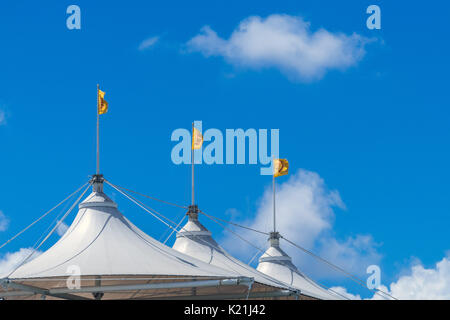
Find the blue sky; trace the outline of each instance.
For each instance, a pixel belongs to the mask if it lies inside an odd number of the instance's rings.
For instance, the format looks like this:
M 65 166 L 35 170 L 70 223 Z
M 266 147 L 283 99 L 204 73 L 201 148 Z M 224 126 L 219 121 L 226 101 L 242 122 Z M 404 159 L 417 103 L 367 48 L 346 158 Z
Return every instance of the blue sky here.
M 447 19 L 450 5 L 435 1 L 419 6 L 397 1 L 306 1 L 231 1 L 220 3 L 208 1 L 128 1 L 127 5 L 105 1 L 39 1 L 16 1 L 0 4 L 0 113 L 6 115 L 0 126 L 0 208 L 10 225 L 0 233 L 0 243 L 6 240 L 85 182 L 95 169 L 96 84 L 100 83 L 111 108 L 102 119 L 102 171 L 111 182 L 167 200 L 188 205 L 190 197 L 190 167 L 173 165 L 170 156 L 174 143 L 169 139 L 176 128 L 189 128 L 192 120 L 203 120 L 203 129 L 251 128 L 280 129 L 280 154 L 289 160 L 292 175 L 301 169 L 316 173 L 323 180 L 327 190 L 336 190 L 345 206 L 333 207 L 332 227 L 327 234 L 341 243 L 358 235 L 370 235 L 376 245 L 384 285 L 396 281 L 418 258 L 424 267 L 434 268 L 450 248 L 448 238 L 449 213 L 450 147 L 448 84 L 450 46 Z M 283 14 L 310 22 L 311 33 L 323 28 L 333 34 L 358 35 L 371 41 L 364 45 L 365 54 L 352 65 L 341 69 L 329 68 L 319 78 L 304 80 L 274 65 L 254 67 L 219 56 L 207 57 L 186 45 L 207 25 L 225 40 L 249 16 L 267 17 L 274 14 Z M 259 165 L 203 165 L 196 168 L 197 198 L 202 209 L 216 216 L 230 219 L 230 209 L 238 213 L 237 221 L 248 221 L 255 217 L 271 178 L 259 175 Z M 132 221 L 157 239 L 164 233 L 165 227 L 109 190 Z M 31 246 L 47 226 L 43 223 L 3 249 L 0 255 Z M 65 9 L 72 3 L 81 7 L 81 30 L 67 30 Z M 382 30 L 368 30 L 366 8 L 371 4 L 378 4 L 382 11 Z M 340 278 L 322 278 L 327 285 L 343 285 L 365 297 L 369 294 Z M 168 216 L 175 219 L 183 213 L 176 209 L 161 207 Z M 150 47 L 139 50 L 140 43 L 152 37 L 158 38 Z M 227 239 L 218 226 L 204 221 L 220 238 Z M 277 181 L 284 184 L 290 177 L 281 177 Z M 362 274 L 367 266 L 360 265 Z

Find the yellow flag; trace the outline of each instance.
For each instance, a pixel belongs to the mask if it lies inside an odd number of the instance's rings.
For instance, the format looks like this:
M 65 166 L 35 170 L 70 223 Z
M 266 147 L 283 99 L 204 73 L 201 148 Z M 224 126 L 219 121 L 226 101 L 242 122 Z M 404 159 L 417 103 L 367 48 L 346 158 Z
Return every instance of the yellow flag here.
M 280 176 L 287 175 L 288 174 L 289 164 L 287 160 L 288 159 L 274 159 L 273 165 L 274 173 L 274 177 L 278 177 Z
M 200 149 L 202 145 L 203 141 L 203 137 L 199 130 L 194 127 L 193 129 L 192 144 L 192 148 L 193 150 L 198 149 Z
M 98 89 L 98 114 L 103 114 L 107 113 L 108 109 L 108 104 L 104 98 L 105 94 L 106 93 Z

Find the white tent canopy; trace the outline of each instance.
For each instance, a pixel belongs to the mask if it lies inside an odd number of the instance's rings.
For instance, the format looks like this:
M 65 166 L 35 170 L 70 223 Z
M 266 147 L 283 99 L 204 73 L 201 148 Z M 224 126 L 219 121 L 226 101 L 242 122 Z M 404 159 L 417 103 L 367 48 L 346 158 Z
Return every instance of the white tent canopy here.
M 103 178 L 99 176 L 101 180 L 94 181 L 93 192 L 80 204 L 78 213 L 70 227 L 57 243 L 33 260 L 22 265 L 4 279 L 0 279 L 2 285 L 9 290 L 5 293 L 0 290 L 0 296 L 18 296 L 23 292 L 28 292 L 29 296 L 38 294 L 66 298 L 74 298 L 73 293 L 81 293 L 84 298 L 94 292 L 123 291 L 135 293 L 112 296 L 117 298 L 143 297 L 146 289 L 158 289 L 159 297 L 196 296 L 201 292 L 200 287 L 210 287 L 202 291 L 204 296 L 209 297 L 227 293 L 241 295 L 247 291 L 256 292 L 262 296 L 270 291 L 280 295 L 292 295 L 292 291 L 288 293 L 284 284 L 273 282 L 271 288 L 252 282 L 260 280 L 247 277 L 238 270 L 224 269 L 184 254 L 166 246 L 141 231 L 119 212 L 117 206 L 103 191 Z M 82 277 L 91 279 L 90 287 L 73 291 L 65 288 L 65 281 L 51 282 L 58 278 L 67 278 L 74 267 L 80 271 Z M 103 286 L 109 279 L 128 278 L 111 286 Z M 130 285 L 129 278 L 147 279 L 136 284 Z M 181 288 L 191 288 L 187 291 L 176 292 L 167 289 L 179 289 Z M 155 279 L 164 281 L 155 283 Z M 172 283 L 168 283 L 168 279 L 172 279 Z
M 45 252 L 30 262 L 22 266 L 10 275 L 10 278 L 29 278 L 67 276 L 67 271 L 71 265 L 79 267 L 82 275 L 156 275 L 211 276 L 226 277 L 238 275 L 227 271 L 218 269 L 175 251 L 147 235 L 135 226 L 118 211 L 117 206 L 104 192 L 93 192 L 88 198 L 79 205 L 79 211 L 71 226 L 58 242 Z

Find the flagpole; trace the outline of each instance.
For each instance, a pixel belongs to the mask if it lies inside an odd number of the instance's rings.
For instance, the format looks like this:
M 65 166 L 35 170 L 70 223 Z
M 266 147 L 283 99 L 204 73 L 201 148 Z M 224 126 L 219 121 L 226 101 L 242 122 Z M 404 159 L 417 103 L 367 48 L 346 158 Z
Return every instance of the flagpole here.
M 194 123 L 192 123 L 192 137 L 191 154 L 191 163 L 192 171 L 191 175 L 192 183 L 192 205 L 196 204 L 195 203 L 194 192 L 194 150 L 193 146 L 194 138 Z
M 273 232 L 276 232 L 276 213 L 275 196 L 275 174 L 273 173 L 273 191 Z
M 99 146 L 99 112 L 98 108 L 99 104 L 99 84 L 97 84 L 97 151 L 96 149 L 97 160 L 96 171 L 98 176 L 100 173 L 100 165 Z

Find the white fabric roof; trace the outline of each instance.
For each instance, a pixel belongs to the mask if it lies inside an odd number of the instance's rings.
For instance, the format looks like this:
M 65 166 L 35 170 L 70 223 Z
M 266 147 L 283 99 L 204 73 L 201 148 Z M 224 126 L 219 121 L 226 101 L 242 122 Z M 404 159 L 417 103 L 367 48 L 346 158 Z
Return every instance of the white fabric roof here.
M 102 192 L 93 192 L 86 200 L 79 205 L 79 211 L 71 226 L 56 244 L 36 258 L 17 269 L 9 278 L 14 279 L 67 276 L 67 271 L 69 266 L 75 265 L 80 267 L 82 275 L 155 275 L 236 277 L 240 274 L 219 268 L 183 254 L 160 243 L 137 228 L 118 211 L 117 205 Z
M 322 287 L 309 278 L 298 270 L 291 260 L 291 257 L 286 254 L 278 245 L 271 242 L 270 246 L 260 258 L 257 270 L 263 273 L 273 277 L 291 286 L 300 290 L 304 294 L 313 297 L 326 300 L 341 300 L 341 297 Z
M 232 272 L 236 272 L 244 276 L 253 278 L 258 282 L 272 286 L 288 288 L 286 284 L 267 275 L 258 271 L 227 253 L 223 248 L 221 248 L 213 238 L 211 232 L 206 229 L 197 219 L 190 219 L 178 234 L 175 242 L 173 246 L 173 249 L 198 259 L 209 264 Z

